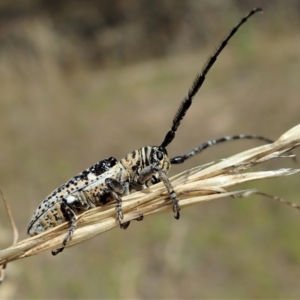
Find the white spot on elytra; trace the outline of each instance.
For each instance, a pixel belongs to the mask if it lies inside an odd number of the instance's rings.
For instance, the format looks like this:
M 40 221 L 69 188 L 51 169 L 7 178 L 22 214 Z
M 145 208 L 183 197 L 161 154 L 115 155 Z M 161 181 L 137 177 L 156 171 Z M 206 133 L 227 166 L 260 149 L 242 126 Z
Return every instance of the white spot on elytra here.
M 88 176 L 88 180 L 94 181 L 97 177 L 92 173 L 89 173 Z
M 71 195 L 67 195 L 69 196 L 65 197 L 67 203 L 70 204 L 72 204 L 75 200 L 76 202 L 76 197 L 75 197 Z

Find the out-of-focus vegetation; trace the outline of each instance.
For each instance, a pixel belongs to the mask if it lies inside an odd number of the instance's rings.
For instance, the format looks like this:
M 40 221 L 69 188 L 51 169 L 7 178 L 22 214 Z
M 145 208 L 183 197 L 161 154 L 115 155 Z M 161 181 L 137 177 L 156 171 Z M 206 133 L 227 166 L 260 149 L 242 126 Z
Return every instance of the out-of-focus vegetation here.
M 236 23 L 254 6 L 263 6 L 265 13 L 253 17 L 239 32 L 221 55 L 179 129 L 175 140 L 168 149 L 171 156 L 180 154 L 209 139 L 229 134 L 244 133 L 256 133 L 275 139 L 289 128 L 299 123 L 300 59 L 299 1 L 171 1 L 0 1 L 0 183 L 12 209 L 22 238 L 26 238 L 26 227 L 35 208 L 48 193 L 74 175 L 97 161 L 109 156 L 120 158 L 134 149 L 147 145 L 160 144 L 171 123 L 174 113 L 196 75 L 214 48 Z M 1 298 L 182 298 L 298 298 L 300 294 L 299 280 L 300 274 L 299 211 L 255 197 L 246 200 L 232 199 L 213 202 L 182 211 L 182 218 L 177 222 L 171 213 L 132 223 L 126 231 L 114 230 L 78 246 L 66 250 L 56 257 L 46 254 L 9 264 L 7 279 L 0 288 Z M 247 141 L 218 146 L 172 170 L 173 174 L 190 167 L 228 156 L 257 144 Z M 249 185 L 299 203 L 299 176 Z M 12 240 L 9 224 L 4 209 L 0 206 L 0 248 L 8 246 Z M 273 168 L 293 166 L 290 159 L 271 162 Z

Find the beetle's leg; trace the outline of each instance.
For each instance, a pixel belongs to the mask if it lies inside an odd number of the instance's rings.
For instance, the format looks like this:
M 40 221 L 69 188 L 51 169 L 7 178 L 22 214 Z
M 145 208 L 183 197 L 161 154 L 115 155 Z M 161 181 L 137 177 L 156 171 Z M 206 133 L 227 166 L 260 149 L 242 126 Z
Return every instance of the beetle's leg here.
M 177 196 L 175 192 L 171 183 L 170 183 L 169 179 L 165 173 L 160 167 L 155 164 L 153 164 L 143 169 L 139 174 L 138 179 L 138 183 L 142 185 L 144 184 L 151 179 L 154 174 L 158 174 L 160 181 L 162 181 L 170 195 L 171 201 L 172 199 L 173 209 L 175 219 L 179 219 L 180 217 L 180 206 L 178 202 Z
M 67 242 L 72 236 L 77 226 L 77 217 L 74 211 L 64 202 L 62 202 L 61 205 L 61 210 L 67 220 L 71 221 L 71 225 L 62 243 L 63 247 L 52 251 L 52 255 L 56 255 L 61 252 L 62 252 L 65 247 Z
M 144 215 L 142 214 L 140 214 L 138 218 L 134 219 L 137 221 L 142 221 L 144 219 Z
M 126 187 L 121 183 L 117 180 L 113 178 L 107 178 L 106 180 L 105 178 L 105 183 L 112 197 L 113 197 L 117 204 L 116 205 L 117 219 L 119 220 L 120 228 L 123 229 L 127 229 L 130 223 L 130 221 L 122 223 L 123 216 L 122 207 L 122 200 L 121 195 L 124 195 L 126 191 Z

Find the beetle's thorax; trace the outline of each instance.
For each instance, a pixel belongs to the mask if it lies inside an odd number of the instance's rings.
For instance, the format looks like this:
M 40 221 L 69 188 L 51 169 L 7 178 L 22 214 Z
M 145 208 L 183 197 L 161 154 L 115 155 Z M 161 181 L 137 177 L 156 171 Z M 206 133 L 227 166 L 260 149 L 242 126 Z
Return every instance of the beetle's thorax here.
M 158 146 L 146 146 L 132 152 L 127 155 L 127 156 L 120 160 L 120 162 L 127 170 L 129 175 L 132 182 L 137 182 L 138 177 L 142 170 L 152 165 L 155 165 L 165 172 L 167 174 L 171 166 L 169 158 L 166 149 Z

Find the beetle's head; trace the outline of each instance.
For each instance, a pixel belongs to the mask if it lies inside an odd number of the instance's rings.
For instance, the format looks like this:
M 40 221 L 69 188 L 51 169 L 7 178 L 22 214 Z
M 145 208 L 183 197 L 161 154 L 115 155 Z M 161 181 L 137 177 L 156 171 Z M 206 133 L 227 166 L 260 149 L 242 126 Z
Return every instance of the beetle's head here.
M 151 146 L 153 147 L 148 147 L 149 149 L 149 156 L 148 154 L 149 165 L 155 165 L 161 169 L 166 175 L 170 169 L 171 165 L 166 148 L 165 148 L 161 146 Z M 153 175 L 151 179 L 151 183 L 154 184 L 160 181 L 159 179 L 159 175 L 157 173 Z

